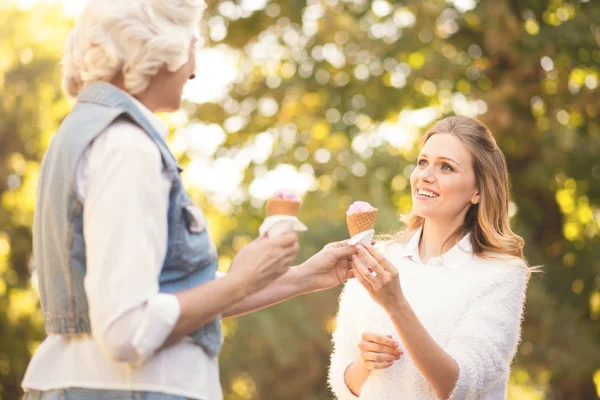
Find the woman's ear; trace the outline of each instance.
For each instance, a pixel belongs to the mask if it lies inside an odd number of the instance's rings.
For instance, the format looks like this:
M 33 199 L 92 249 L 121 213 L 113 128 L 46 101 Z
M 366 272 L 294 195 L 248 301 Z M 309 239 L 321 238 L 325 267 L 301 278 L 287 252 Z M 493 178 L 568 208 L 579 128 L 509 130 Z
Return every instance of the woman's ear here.
M 472 197 L 470 201 L 471 201 L 472 204 L 479 204 L 480 200 L 480 193 L 478 190 Z

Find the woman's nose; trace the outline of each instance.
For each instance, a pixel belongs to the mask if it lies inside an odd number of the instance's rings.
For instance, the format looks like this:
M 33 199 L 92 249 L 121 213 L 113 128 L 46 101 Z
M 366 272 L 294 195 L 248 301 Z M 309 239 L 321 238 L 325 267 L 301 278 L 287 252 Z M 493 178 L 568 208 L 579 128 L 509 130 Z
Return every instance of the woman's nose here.
M 419 176 L 420 179 L 427 182 L 433 182 L 435 179 L 435 177 L 432 170 L 430 166 L 427 166 L 427 167 L 421 170 Z

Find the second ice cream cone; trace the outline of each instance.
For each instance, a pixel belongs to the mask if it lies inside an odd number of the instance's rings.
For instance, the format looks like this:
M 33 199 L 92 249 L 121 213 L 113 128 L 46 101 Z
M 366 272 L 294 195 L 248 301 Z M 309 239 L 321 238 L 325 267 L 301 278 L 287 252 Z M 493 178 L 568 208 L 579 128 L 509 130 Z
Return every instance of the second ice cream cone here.
M 373 209 L 375 210 L 354 213 L 346 216 L 347 224 L 350 236 L 351 237 L 357 234 L 374 228 L 375 221 L 377 213 L 377 209 Z
M 267 216 L 278 215 L 284 215 L 297 216 L 298 211 L 300 204 L 299 202 L 276 198 L 268 199 L 266 206 L 266 210 Z

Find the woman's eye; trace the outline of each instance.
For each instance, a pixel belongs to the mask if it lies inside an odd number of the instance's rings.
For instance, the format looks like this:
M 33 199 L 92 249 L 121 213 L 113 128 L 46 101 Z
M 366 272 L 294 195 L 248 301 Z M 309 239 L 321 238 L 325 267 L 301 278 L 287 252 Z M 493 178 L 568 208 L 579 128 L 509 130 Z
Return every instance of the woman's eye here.
M 422 167 L 427 165 L 427 161 L 423 159 L 422 159 L 418 161 L 418 166 L 421 166 Z
M 448 164 L 444 163 L 443 165 L 442 163 L 442 170 L 449 171 L 453 171 L 453 168 Z

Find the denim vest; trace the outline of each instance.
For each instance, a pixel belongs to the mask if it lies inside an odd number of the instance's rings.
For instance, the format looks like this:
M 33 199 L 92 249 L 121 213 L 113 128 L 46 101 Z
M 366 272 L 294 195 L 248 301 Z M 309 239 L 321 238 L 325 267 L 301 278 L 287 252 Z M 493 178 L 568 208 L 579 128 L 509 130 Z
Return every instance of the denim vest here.
M 160 151 L 164 169 L 171 182 L 168 212 L 168 248 L 159 278 L 160 292 L 173 293 L 189 289 L 214 279 L 217 266 L 217 255 L 215 246 L 206 229 L 206 219 L 201 209 L 195 205 L 183 187 L 179 169 L 174 157 L 163 140 L 147 118 L 128 95 L 111 84 L 98 82 L 89 84 L 83 88 L 71 113 L 66 117 L 50 144 L 41 165 L 33 227 L 33 249 L 47 334 L 68 334 L 91 333 L 88 305 L 83 282 L 86 271 L 86 246 L 83 231 L 83 205 L 76 194 L 75 184 L 77 165 L 84 152 L 96 137 L 107 129 L 117 118 L 124 117 L 139 125 L 153 141 Z M 216 318 L 189 336 L 211 356 L 217 356 L 222 340 L 220 319 Z

